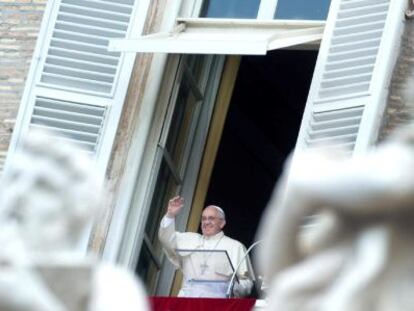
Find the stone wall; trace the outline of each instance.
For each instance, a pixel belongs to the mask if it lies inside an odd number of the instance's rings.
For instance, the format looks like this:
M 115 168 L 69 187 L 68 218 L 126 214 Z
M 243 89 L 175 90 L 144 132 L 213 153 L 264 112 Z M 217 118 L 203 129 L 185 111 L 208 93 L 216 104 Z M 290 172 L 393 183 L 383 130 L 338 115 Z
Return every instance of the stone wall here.
M 25 82 L 30 65 L 41 21 L 47 0 L 0 0 L 0 170 L 3 163 L 5 154 L 8 147 L 18 108 L 23 91 Z
M 121 186 L 124 176 L 126 176 L 129 168 L 128 163 L 129 148 L 133 145 L 134 134 L 142 116 L 141 111 L 143 101 L 144 91 L 147 85 L 153 57 L 151 53 L 137 54 L 128 90 L 121 117 L 106 175 L 105 191 L 106 193 L 104 202 L 102 202 L 101 209 L 91 235 L 90 244 L 90 249 L 97 254 L 101 254 L 105 245 L 109 228 L 117 201 L 122 191 Z M 166 13 L 164 9 L 168 0 L 152 0 L 144 27 L 144 34 L 155 33 L 159 31 L 164 13 Z
M 414 74 L 414 19 L 412 18 L 406 20 L 404 34 L 401 43 L 401 49 L 393 75 L 390 87 L 390 92 L 387 106 L 380 133 L 379 140 L 386 138 L 395 128 L 410 121 L 414 120 L 414 109 L 413 105 L 414 101 L 408 102 L 406 98 L 404 98 L 404 90 L 406 86 L 407 79 Z M 410 88 L 414 88 L 413 84 Z

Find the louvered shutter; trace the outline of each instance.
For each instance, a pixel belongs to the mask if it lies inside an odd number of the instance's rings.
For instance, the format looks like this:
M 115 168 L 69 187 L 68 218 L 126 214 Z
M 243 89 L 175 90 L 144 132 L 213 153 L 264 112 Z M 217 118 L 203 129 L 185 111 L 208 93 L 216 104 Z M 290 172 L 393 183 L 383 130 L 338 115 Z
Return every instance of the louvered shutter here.
M 316 148 L 322 146 L 326 148 L 345 148 L 350 154 L 364 150 L 375 141 L 386 99 L 388 85 L 393 67 L 395 63 L 398 45 L 403 27 L 405 0 L 333 0 L 331 6 L 306 106 L 298 139 L 296 151 L 306 148 Z
M 27 81 L 9 151 L 9 156 L 13 157 L 13 152 L 30 130 L 34 128 L 47 129 L 51 135 L 64 135 L 68 141 L 72 141 L 94 157 L 103 174 L 109 157 L 133 65 L 135 54 L 124 55 L 116 52 L 108 52 L 107 48 L 110 38 L 128 37 L 130 32 L 140 33 L 143 23 L 138 23 L 135 17 L 138 13 L 138 0 L 60 0 L 48 2 Z M 148 7 L 141 5 L 139 14 Z
M 89 153 L 94 154 L 99 141 L 100 132 L 105 118 L 106 107 L 97 106 L 82 104 L 74 102 L 67 102 L 38 97 L 36 99 L 30 123 L 30 128 L 46 129 L 49 133 L 65 137 L 69 141 L 76 144 Z

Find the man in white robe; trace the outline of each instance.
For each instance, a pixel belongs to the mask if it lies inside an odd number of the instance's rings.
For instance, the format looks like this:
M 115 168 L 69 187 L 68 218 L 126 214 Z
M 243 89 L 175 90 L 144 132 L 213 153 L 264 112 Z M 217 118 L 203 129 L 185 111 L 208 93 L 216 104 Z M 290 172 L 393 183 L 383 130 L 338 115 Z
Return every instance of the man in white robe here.
M 237 280 L 235 280 L 232 293 L 237 297 L 246 296 L 250 294 L 253 284 L 251 264 L 248 256 L 245 256 L 246 250 L 242 243 L 226 236 L 222 230 L 226 223 L 224 211 L 220 207 L 211 205 L 206 207 L 203 211 L 201 221 L 202 235 L 192 232 L 175 232 L 175 218 L 184 206 L 184 201 L 182 197 L 176 196 L 169 201 L 167 213 L 163 218 L 160 225 L 159 238 L 170 261 L 178 268 L 182 270 L 184 277 L 183 284 L 178 296 L 185 297 L 226 297 L 234 269 L 238 267 L 237 272 Z M 224 250 L 226 251 L 231 262 L 230 266 Z M 195 251 L 179 251 L 181 250 L 197 250 Z

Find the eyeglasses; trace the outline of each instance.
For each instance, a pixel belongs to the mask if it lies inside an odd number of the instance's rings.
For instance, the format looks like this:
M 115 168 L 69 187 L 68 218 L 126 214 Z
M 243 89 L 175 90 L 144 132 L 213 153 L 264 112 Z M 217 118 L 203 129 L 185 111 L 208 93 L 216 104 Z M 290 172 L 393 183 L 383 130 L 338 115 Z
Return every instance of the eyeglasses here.
M 209 216 L 207 217 L 201 217 L 201 222 L 212 222 L 218 219 L 223 219 L 220 217 Z

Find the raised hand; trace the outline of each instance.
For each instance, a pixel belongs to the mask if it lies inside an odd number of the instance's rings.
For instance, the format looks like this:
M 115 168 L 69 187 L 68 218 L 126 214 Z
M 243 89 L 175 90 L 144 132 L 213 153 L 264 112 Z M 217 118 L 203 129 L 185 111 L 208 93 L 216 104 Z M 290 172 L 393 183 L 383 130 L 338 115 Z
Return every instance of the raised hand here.
M 174 218 L 177 216 L 183 207 L 184 205 L 184 198 L 181 197 L 181 196 L 177 196 L 169 200 L 167 211 L 167 217 Z

